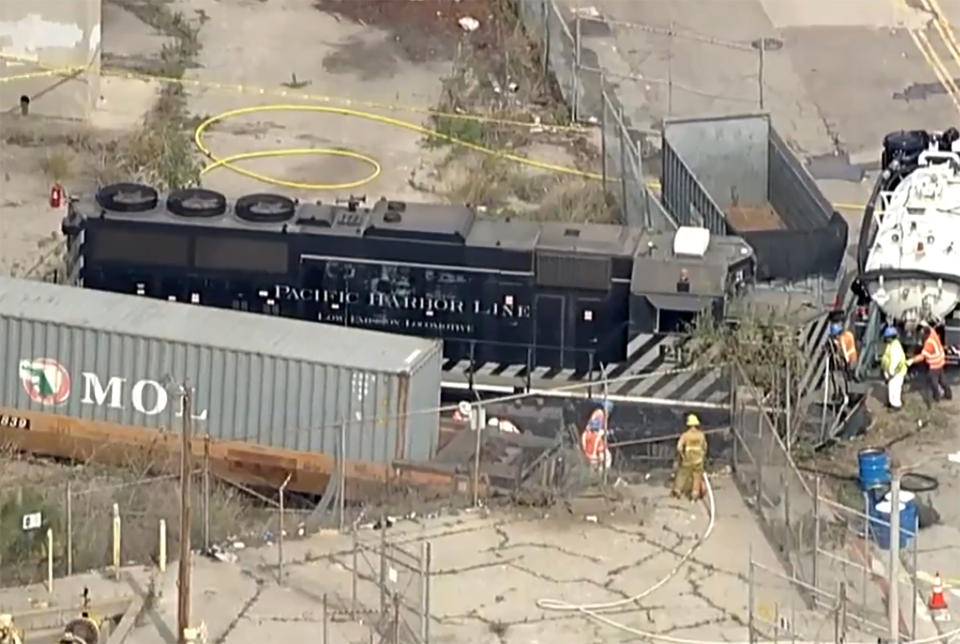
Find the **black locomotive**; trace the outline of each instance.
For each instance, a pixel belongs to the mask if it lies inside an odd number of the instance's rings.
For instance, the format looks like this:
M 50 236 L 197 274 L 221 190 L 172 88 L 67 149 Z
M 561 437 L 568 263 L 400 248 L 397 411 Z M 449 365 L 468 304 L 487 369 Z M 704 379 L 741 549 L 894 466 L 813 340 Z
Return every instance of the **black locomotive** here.
M 682 229 L 676 234 L 651 234 L 622 226 L 551 223 L 479 217 L 470 207 L 411 203 L 381 199 L 367 209 L 358 197 L 334 204 L 302 203 L 274 194 L 254 194 L 230 202 L 221 194 L 203 189 L 176 191 L 163 198 L 152 188 L 137 184 L 117 184 L 72 201 L 62 227 L 68 239 L 68 271 L 72 283 L 85 287 L 443 339 L 446 358 L 588 370 L 626 359 L 627 342 L 638 333 L 664 333 L 682 330 L 701 310 L 722 314 L 729 296 L 753 280 L 754 256 L 744 241 L 735 237 L 711 237 L 702 229 Z M 687 236 L 697 239 L 694 249 L 683 248 Z

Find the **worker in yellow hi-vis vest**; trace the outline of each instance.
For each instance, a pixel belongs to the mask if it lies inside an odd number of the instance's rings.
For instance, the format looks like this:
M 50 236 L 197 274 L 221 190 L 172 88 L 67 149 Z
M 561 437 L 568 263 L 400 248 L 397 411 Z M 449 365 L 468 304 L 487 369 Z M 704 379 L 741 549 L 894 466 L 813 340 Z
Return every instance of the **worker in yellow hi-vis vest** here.
M 891 409 L 898 410 L 902 408 L 902 390 L 909 365 L 902 345 L 898 337 L 898 332 L 895 327 L 889 326 L 884 330 L 883 335 L 886 345 L 881 361 L 882 371 L 887 383 L 888 399 L 888 404 Z

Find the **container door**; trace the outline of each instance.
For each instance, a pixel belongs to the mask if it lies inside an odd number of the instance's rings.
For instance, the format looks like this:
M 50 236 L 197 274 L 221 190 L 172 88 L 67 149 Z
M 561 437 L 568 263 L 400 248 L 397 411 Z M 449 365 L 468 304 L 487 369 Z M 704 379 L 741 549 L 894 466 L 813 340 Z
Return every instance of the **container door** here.
M 579 372 L 584 373 L 597 368 L 597 354 L 604 331 L 601 322 L 603 315 L 602 308 L 603 304 L 602 300 L 595 298 L 578 298 L 576 305 L 575 332 L 575 344 L 576 350 L 574 367 Z
M 534 366 L 562 368 L 563 356 L 565 313 L 565 299 L 561 296 L 537 294 L 535 308 L 536 327 L 535 336 Z

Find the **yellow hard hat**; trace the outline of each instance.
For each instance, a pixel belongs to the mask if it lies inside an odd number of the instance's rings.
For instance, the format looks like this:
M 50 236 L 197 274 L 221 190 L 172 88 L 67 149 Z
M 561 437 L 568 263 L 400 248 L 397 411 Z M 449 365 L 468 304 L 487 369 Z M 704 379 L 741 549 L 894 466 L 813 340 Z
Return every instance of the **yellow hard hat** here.
M 691 427 L 699 426 L 700 424 L 699 418 L 694 414 L 689 414 L 686 419 L 686 426 Z

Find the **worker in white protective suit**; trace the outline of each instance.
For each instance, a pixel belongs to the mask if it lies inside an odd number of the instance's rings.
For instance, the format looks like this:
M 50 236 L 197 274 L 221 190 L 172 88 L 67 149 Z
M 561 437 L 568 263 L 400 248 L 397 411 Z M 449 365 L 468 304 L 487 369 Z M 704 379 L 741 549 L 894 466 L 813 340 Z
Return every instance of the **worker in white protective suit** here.
M 882 371 L 887 383 L 888 399 L 888 404 L 891 409 L 898 410 L 902 408 L 902 392 L 905 379 L 909 366 L 904 349 L 898 337 L 898 333 L 895 327 L 889 326 L 884 330 L 883 335 L 886 345 L 881 361 Z

